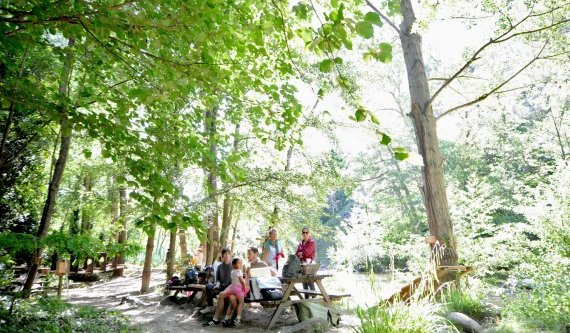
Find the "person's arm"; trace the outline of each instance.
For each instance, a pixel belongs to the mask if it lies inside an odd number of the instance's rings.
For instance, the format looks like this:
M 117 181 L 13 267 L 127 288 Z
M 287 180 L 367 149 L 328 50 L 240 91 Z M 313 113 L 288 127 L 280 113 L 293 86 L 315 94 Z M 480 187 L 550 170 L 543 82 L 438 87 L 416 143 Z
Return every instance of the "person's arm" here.
M 295 254 L 296 254 L 297 257 L 302 260 L 304 259 L 303 257 L 304 255 L 302 249 L 302 241 L 298 246 Z
M 239 280 L 242 285 L 244 289 L 248 289 L 246 282 L 242 275 L 240 275 L 239 278 Z
M 216 282 L 215 284 L 219 287 L 221 284 L 221 266 L 220 264 L 217 268 L 216 273 Z
M 310 259 L 314 260 L 315 259 L 316 251 L 316 241 L 312 240 L 312 241 L 308 243 L 305 249 L 304 258 L 305 259 Z

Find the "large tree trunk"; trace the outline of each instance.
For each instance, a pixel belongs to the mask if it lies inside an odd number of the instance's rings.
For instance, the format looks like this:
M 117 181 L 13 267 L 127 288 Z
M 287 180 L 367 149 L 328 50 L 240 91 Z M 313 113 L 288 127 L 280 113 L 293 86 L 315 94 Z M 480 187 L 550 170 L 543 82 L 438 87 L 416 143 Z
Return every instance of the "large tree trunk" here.
M 147 293 L 149 290 L 151 276 L 152 262 L 154 246 L 154 238 L 156 229 L 153 225 L 152 229 L 147 232 L 148 237 L 146 247 L 144 264 L 142 276 L 141 293 Z
M 40 244 L 47 234 L 49 230 L 56 203 L 59 188 L 64 171 L 70 147 L 72 135 L 72 124 L 68 117 L 68 111 L 64 108 L 60 114 L 60 122 L 61 140 L 58 158 L 56 162 L 54 170 L 48 189 L 47 197 L 44 206 L 40 223 L 37 234 L 37 247 L 35 251 L 35 256 L 24 285 L 23 296 L 25 298 L 29 297 L 37 272 L 38 268 L 41 264 L 43 252 L 43 246 Z M 71 75 L 73 62 L 73 53 L 71 49 L 75 42 L 74 38 L 70 37 L 68 43 L 68 48 L 63 70 L 61 82 L 59 89 L 59 93 L 62 97 L 67 95 L 69 83 Z
M 231 253 L 234 253 L 234 251 L 236 240 L 239 217 L 234 219 L 235 220 L 233 226 L 233 230 L 231 246 Z M 234 214 L 235 206 L 232 206 L 230 213 L 230 217 L 229 220 L 231 221 Z
M 174 267 L 176 255 L 176 238 L 177 232 L 176 228 L 174 228 L 170 230 L 169 248 L 167 254 L 166 263 L 167 261 L 167 282 L 173 276 L 174 272 Z
M 400 26 L 400 36 L 406 65 L 411 102 L 411 115 L 416 135 L 418 151 L 422 155 L 424 164 L 421 169 L 423 178 L 422 191 L 429 225 L 430 235 L 435 236 L 440 244 L 445 244 L 445 250 L 441 259 L 441 265 L 456 265 L 458 260 L 456 246 L 456 241 L 449 212 L 444 178 L 443 165 L 437 134 L 436 122 L 430 102 L 430 95 L 427 76 L 423 60 L 421 44 L 422 40 L 420 35 L 412 32 L 412 27 L 415 21 L 411 0 L 400 0 L 400 8 L 403 20 Z
M 118 235 L 117 244 L 125 244 L 127 239 L 127 221 L 126 212 L 128 208 L 127 203 L 126 188 L 122 187 L 119 190 L 119 200 L 120 212 L 119 219 L 122 224 L 122 228 Z M 122 277 L 124 273 L 124 266 L 125 262 L 124 253 L 120 252 L 116 259 L 116 265 L 120 265 L 114 269 L 112 277 Z

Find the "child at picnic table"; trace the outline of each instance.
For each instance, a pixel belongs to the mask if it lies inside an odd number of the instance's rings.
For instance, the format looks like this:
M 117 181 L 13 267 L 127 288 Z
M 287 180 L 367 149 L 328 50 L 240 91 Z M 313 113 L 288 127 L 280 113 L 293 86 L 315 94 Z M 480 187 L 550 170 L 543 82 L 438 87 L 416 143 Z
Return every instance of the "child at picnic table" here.
M 231 303 L 226 312 L 225 319 L 221 322 L 226 326 L 230 322 L 233 309 L 237 307 L 237 316 L 234 322 L 235 326 L 241 326 L 241 315 L 243 310 L 245 297 L 249 291 L 249 289 L 244 278 L 243 265 L 242 259 L 238 258 L 233 258 L 232 263 L 233 269 L 231 273 L 231 283 L 224 291 Z M 234 301 L 237 297 L 237 305 L 235 301 Z M 230 297 L 233 295 L 235 298 Z

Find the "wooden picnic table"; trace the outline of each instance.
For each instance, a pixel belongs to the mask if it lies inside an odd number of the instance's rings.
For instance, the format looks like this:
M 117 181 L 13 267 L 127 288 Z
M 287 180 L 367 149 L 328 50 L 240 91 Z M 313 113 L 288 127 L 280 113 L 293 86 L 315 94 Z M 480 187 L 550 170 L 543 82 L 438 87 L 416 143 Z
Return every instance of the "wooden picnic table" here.
M 281 301 L 273 301 L 277 306 L 267 327 L 269 329 L 273 327 L 285 308 L 295 304 L 307 302 L 319 303 L 323 303 L 327 306 L 331 305 L 334 298 L 348 297 L 348 294 L 340 295 L 330 295 L 326 290 L 322 283 L 322 280 L 333 275 L 327 274 L 318 274 L 314 275 L 301 275 L 294 277 L 287 278 L 285 277 L 279 278 L 284 285 L 284 293 Z M 295 284 L 306 283 L 312 283 L 312 282 L 316 284 L 319 290 L 308 290 L 302 289 L 300 290 L 296 288 Z M 302 294 L 320 296 L 315 298 L 304 298 Z M 290 297 L 294 295 L 300 298 L 297 300 L 292 300 Z
M 191 291 L 192 293 L 188 296 L 187 303 L 191 302 L 194 299 L 198 292 L 202 292 L 200 299 L 198 302 L 198 306 L 202 305 L 206 299 L 206 292 L 205 294 L 206 285 L 210 277 L 212 270 L 205 271 L 198 271 L 198 284 L 193 284 L 177 286 L 171 286 L 167 289 L 170 291 L 174 290 L 175 292 L 174 297 L 176 297 L 180 291 Z

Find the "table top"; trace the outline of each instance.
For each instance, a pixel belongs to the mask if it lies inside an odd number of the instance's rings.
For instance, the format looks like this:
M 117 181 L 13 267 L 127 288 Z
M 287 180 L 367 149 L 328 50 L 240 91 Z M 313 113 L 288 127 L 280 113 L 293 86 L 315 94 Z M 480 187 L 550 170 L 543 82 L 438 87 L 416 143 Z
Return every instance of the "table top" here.
M 314 274 L 310 275 L 300 275 L 292 277 L 280 277 L 281 282 L 290 282 L 301 281 L 299 282 L 306 281 L 312 281 L 321 280 L 328 277 L 332 277 L 332 274 Z

